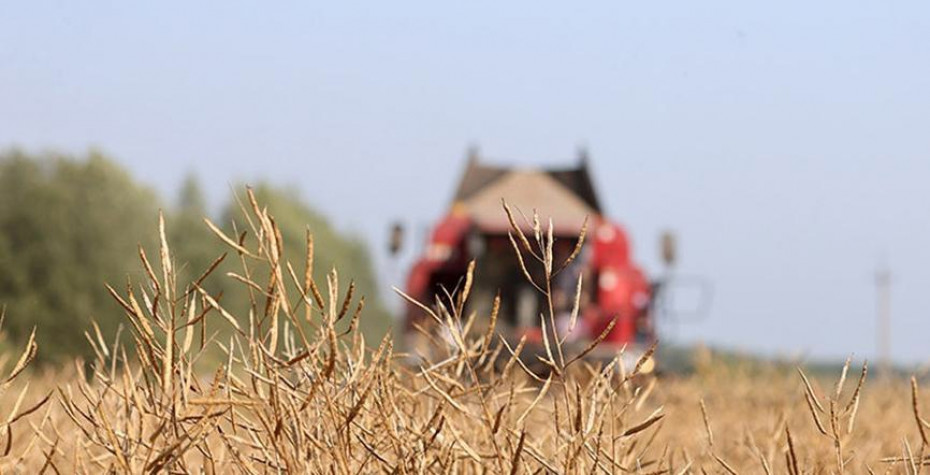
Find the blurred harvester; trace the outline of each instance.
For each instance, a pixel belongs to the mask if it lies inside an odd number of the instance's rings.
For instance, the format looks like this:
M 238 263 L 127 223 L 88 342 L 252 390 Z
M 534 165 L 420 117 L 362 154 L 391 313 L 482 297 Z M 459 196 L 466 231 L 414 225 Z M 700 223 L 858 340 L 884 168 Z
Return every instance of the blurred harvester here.
M 497 324 L 497 331 L 512 344 L 523 336 L 527 336 L 527 350 L 523 356 L 540 353 L 543 340 L 541 319 L 549 316 L 548 300 L 525 277 L 508 235 L 511 225 L 502 207 L 502 199 L 513 209 L 517 224 L 533 240 L 533 212 L 537 210 L 544 230 L 550 218 L 553 225 L 555 263 L 563 262 L 575 248 L 587 218 L 587 232 L 581 254 L 552 280 L 552 297 L 559 334 L 566 337 L 566 344 L 583 346 L 602 333 L 616 319 L 613 327 L 591 357 L 610 360 L 623 348 L 625 362 L 634 361 L 656 340 L 652 318 L 653 287 L 632 256 L 630 242 L 624 228 L 604 216 L 601 203 L 592 182 L 586 154 L 582 153 L 575 168 L 527 169 L 484 164 L 472 151 L 449 209 L 434 227 L 424 251 L 408 274 L 406 293 L 421 302 L 428 304 L 460 287 L 470 261 L 476 260 L 474 283 L 465 313 L 478 312 L 477 326 L 487 325 L 495 295 L 500 291 L 501 303 Z M 404 324 L 408 345 L 417 347 L 423 328 L 429 328 L 429 318 L 416 304 L 405 307 Z M 584 278 L 575 325 L 569 325 L 579 277 Z M 542 270 L 537 266 L 527 266 L 535 282 L 543 282 Z

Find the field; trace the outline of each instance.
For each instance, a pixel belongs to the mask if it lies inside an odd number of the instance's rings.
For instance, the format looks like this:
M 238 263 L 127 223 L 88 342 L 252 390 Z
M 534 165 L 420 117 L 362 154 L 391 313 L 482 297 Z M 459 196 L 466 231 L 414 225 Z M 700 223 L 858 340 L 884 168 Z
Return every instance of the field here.
M 509 347 L 494 331 L 495 314 L 489 315 L 490 325 L 475 324 L 479 316 L 462 314 L 472 274 L 449 296 L 422 308 L 432 323 L 427 332 L 434 337 L 427 359 L 404 354 L 390 338 L 368 342 L 357 329 L 365 304 L 334 270 L 324 283 L 313 280 L 313 239 L 287 245 L 306 246 L 306 260 L 296 263 L 282 261 L 284 245 L 273 220 L 250 194 L 248 239 L 228 236 L 211 227 L 243 264 L 241 273 L 226 275 L 252 289 L 251 311 L 235 316 L 200 285 L 215 266 L 193 283 L 178 283 L 163 221 L 159 256 L 140 255 L 147 279 L 111 293 L 124 309 L 133 343 L 115 346 L 91 327 L 87 332 L 97 360 L 54 372 L 30 371 L 29 364 L 41 348 L 31 342 L 20 356 L 0 360 L 4 375 L 0 393 L 0 467 L 1 473 L 460 473 L 918 473 L 930 463 L 928 442 L 930 401 L 915 379 L 872 378 L 862 362 L 851 362 L 831 378 L 808 378 L 803 371 L 779 366 L 726 364 L 701 354 L 694 375 L 653 377 L 642 372 L 649 355 L 625 368 L 619 358 L 604 366 L 590 366 L 582 351 L 568 354 L 558 334 L 548 332 L 544 373 L 528 371 L 520 343 Z M 514 226 L 514 247 L 528 266 L 541 265 L 549 277 L 561 267 L 551 259 L 551 237 L 542 229 L 527 238 Z

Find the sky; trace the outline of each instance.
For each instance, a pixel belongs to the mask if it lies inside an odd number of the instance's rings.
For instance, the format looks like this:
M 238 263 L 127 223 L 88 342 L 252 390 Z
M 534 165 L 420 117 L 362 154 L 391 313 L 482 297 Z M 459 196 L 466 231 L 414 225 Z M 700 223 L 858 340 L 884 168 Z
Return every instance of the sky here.
M 577 147 L 587 147 L 607 214 L 628 228 L 637 258 L 654 277 L 662 273 L 657 242 L 663 229 L 675 230 L 681 247 L 677 272 L 713 283 L 711 312 L 701 321 L 662 322 L 663 338 L 680 343 L 698 342 L 771 355 L 825 358 L 876 357 L 876 267 L 886 265 L 892 273 L 892 355 L 898 362 L 930 362 L 930 132 L 930 3 L 845 1 L 559 2 L 236 2 L 55 2 L 38 0 L 0 5 L 0 146 L 83 153 L 93 146 L 114 157 L 142 181 L 173 197 L 186 175 L 196 173 L 216 206 L 235 183 L 265 180 L 296 187 L 307 201 L 330 215 L 339 228 L 363 236 L 373 247 L 386 285 L 401 283 L 404 264 L 385 257 L 388 224 L 399 218 L 418 231 L 445 212 L 471 143 L 489 160 L 525 166 L 574 164 Z

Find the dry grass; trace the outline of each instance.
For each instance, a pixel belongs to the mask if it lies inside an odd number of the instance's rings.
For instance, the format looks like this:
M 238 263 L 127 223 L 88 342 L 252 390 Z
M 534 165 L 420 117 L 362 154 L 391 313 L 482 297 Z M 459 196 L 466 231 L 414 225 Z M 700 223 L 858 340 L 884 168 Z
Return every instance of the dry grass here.
M 596 368 L 562 345 L 550 312 L 541 318 L 546 330 L 545 378 L 529 371 L 519 343 L 512 349 L 495 333 L 493 323 L 477 332 L 476 315 L 462 315 L 471 285 L 471 271 L 458 289 L 422 308 L 430 315 L 431 352 L 414 367 L 389 339 L 367 343 L 357 330 L 364 304 L 333 270 L 324 284 L 313 280 L 313 242 L 308 232 L 304 263 L 282 262 L 283 244 L 272 217 L 250 195 L 245 210 L 250 228 L 231 236 L 210 225 L 242 265 L 240 273 L 228 276 L 248 287 L 253 299 L 247 315 L 231 315 L 222 305 L 222 298 L 202 290 L 203 279 L 181 287 L 177 282 L 162 222 L 160 255 L 154 262 L 140 252 L 147 280 L 110 292 L 124 308 L 134 343 L 130 349 L 110 345 L 92 328 L 87 334 L 98 356 L 93 364 L 51 374 L 21 372 L 37 351 L 31 343 L 21 358 L 1 359 L 0 404 L 0 472 L 5 473 L 143 473 L 445 473 L 449 472 L 546 473 L 917 473 L 929 463 L 927 437 L 930 427 L 921 417 L 929 403 L 915 381 L 868 382 L 865 369 L 849 364 L 834 384 L 772 369 L 750 375 L 709 363 L 693 377 L 652 379 L 639 374 L 640 364 L 625 369 L 619 359 Z M 534 216 L 534 236 L 525 236 L 516 225 L 512 242 L 525 267 L 540 265 L 549 278 L 533 283 L 546 294 L 551 276 L 562 267 L 551 260 L 551 237 Z M 226 362 L 209 368 L 208 350 L 218 345 Z M 214 338 L 216 327 L 227 327 L 229 337 Z

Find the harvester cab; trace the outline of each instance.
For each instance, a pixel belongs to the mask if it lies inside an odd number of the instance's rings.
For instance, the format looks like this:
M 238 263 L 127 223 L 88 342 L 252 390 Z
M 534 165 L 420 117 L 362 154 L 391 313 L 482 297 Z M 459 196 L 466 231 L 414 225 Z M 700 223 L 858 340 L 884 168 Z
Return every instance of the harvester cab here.
M 536 209 L 542 220 L 553 222 L 553 254 L 555 263 L 564 262 L 573 252 L 586 225 L 587 232 L 580 253 L 566 268 L 552 278 L 550 293 L 559 334 L 570 345 L 584 346 L 610 328 L 604 339 L 588 357 L 611 360 L 623 349 L 623 361 L 631 365 L 656 339 L 653 321 L 653 285 L 633 258 L 629 239 L 623 227 L 604 216 L 590 174 L 586 156 L 582 156 L 576 167 L 560 169 L 524 169 L 484 164 L 472 152 L 448 211 L 433 228 L 424 251 L 411 267 L 406 284 L 406 294 L 428 305 L 459 286 L 471 260 L 476 262 L 473 284 L 465 313 L 477 312 L 476 327 L 487 326 L 495 296 L 499 294 L 501 298 L 496 331 L 512 344 L 525 336 L 527 353 L 541 350 L 543 339 L 542 315 L 549 315 L 549 299 L 527 279 L 524 268 L 536 282 L 542 282 L 541 270 L 520 264 L 508 234 L 512 225 L 502 207 L 502 199 L 514 210 L 515 221 L 527 235 L 533 236 L 532 219 L 524 219 L 520 212 L 531 213 Z M 423 332 L 431 323 L 421 307 L 408 303 L 404 316 L 405 341 L 412 352 L 423 351 Z M 570 318 L 577 299 L 578 317 Z M 577 287 L 579 277 L 583 283 L 579 295 Z

